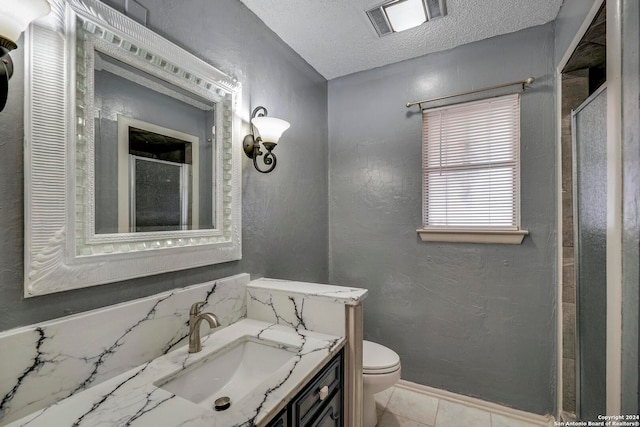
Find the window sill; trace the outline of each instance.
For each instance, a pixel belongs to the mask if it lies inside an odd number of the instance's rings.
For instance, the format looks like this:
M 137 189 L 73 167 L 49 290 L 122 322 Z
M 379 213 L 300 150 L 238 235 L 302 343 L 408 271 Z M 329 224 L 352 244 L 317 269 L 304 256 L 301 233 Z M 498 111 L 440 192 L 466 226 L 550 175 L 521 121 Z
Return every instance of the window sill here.
M 420 237 L 423 242 L 446 242 L 469 243 L 498 244 L 521 244 L 524 238 L 529 232 L 525 230 L 475 230 L 453 229 L 448 230 L 426 229 L 418 229 L 417 231 Z

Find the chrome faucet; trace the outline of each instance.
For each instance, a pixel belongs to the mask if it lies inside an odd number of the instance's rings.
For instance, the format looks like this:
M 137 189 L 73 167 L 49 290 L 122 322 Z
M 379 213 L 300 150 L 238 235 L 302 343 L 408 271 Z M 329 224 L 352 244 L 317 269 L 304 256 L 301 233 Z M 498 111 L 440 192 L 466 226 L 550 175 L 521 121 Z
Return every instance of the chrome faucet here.
M 200 307 L 206 304 L 206 300 L 192 304 L 189 315 L 189 346 L 188 353 L 195 353 L 200 352 L 202 348 L 200 334 L 200 323 L 202 320 L 206 320 L 211 328 L 216 328 L 220 326 L 220 323 L 217 317 L 211 313 L 199 313 Z

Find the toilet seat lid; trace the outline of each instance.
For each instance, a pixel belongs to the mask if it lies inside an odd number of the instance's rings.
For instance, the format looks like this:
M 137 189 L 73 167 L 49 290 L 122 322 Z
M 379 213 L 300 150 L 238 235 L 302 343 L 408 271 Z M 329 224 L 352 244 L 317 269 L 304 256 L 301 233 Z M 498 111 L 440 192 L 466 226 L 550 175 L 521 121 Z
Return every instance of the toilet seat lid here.
M 392 350 L 379 344 L 365 340 L 363 343 L 363 373 L 387 373 L 392 372 L 398 369 L 400 364 L 400 359 L 398 354 Z

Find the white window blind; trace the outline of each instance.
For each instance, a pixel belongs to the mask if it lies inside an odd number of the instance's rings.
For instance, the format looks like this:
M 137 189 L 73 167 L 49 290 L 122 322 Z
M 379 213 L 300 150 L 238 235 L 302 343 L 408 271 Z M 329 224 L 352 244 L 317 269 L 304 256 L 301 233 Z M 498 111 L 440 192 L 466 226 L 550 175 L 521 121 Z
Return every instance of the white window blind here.
M 520 94 L 505 96 L 423 111 L 423 229 L 519 230 L 520 225 L 520 171 L 519 153 L 520 127 Z

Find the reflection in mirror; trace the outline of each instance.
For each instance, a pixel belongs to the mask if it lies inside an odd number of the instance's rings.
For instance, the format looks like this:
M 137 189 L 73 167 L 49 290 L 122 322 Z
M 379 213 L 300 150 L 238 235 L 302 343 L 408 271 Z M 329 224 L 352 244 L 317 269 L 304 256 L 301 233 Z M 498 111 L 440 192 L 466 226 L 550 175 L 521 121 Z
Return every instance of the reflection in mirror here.
M 199 224 L 199 197 L 192 197 L 198 192 L 198 182 L 192 178 L 198 176 L 199 163 L 197 154 L 199 150 L 199 138 L 185 134 L 179 139 L 167 135 L 175 132 L 119 115 L 118 119 L 119 133 L 119 167 L 123 172 L 118 175 L 119 194 L 118 209 L 119 232 L 138 232 L 184 230 L 195 229 Z M 124 169 L 128 160 L 129 170 Z
M 214 165 L 215 104 L 96 50 L 94 72 L 95 138 L 95 220 L 96 234 L 212 229 L 215 223 Z

